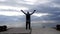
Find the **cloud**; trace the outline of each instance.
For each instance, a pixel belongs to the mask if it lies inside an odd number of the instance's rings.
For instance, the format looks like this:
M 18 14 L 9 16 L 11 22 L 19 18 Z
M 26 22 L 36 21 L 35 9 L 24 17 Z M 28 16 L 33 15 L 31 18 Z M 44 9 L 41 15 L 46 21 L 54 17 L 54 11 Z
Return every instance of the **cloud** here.
M 33 9 L 36 9 L 37 11 L 36 13 L 48 13 L 48 14 L 51 14 L 50 16 L 48 16 L 51 19 L 51 18 L 58 18 L 56 16 L 60 17 L 58 16 L 60 12 L 59 11 L 60 11 L 60 8 L 59 7 L 54 7 L 55 4 L 56 4 L 56 2 L 58 2 L 58 0 L 57 1 L 55 0 L 55 1 L 54 0 L 51 0 L 49 1 L 49 0 L 35 0 L 35 1 L 34 0 L 10 0 L 8 1 L 8 0 L 6 0 L 5 2 L 1 2 L 1 5 L 0 4 L 2 10 L 4 10 L 4 11 L 6 10 L 7 11 L 8 10 L 8 11 L 14 11 L 14 10 L 17 10 L 17 11 L 20 10 L 20 8 L 25 9 L 23 8 L 23 5 L 24 7 L 27 7 L 26 9 L 28 8 L 29 10 L 28 11 L 32 11 Z M 25 2 L 35 3 L 32 5 L 31 4 L 25 4 Z M 19 6 L 22 6 L 22 7 L 19 8 Z M 5 5 L 5 6 L 1 6 L 1 5 Z M 46 18 L 47 16 L 45 17 L 47 20 L 48 18 Z M 20 5 L 18 6 L 18 5 Z M 15 6 L 13 7 L 13 6 Z M 40 16 L 40 14 L 39 15 Z M 19 3 L 20 2 L 20 3 Z M 23 4 L 24 3 L 24 4 Z M 18 7 L 17 6 L 18 6 Z M 28 6 L 28 7 L 27 6 Z M 37 18 L 38 18 L 38 17 Z
M 21 12 L 16 12 L 12 11 L 14 12 L 10 11 L 3 11 L 1 12 L 0 10 L 0 15 L 11 16 L 16 16 L 25 15 Z
M 17 7 L 7 6 L 0 6 L 0 9 L 10 10 L 8 9 L 13 10 L 18 10 L 18 11 L 22 9 L 24 10 L 28 10 L 28 8 L 24 7 L 19 7 L 21 8 Z
M 5 2 L 7 0 L 0 0 L 0 2 Z
M 25 22 L 25 15 L 19 11 L 21 10 L 21 9 L 25 11 L 23 12 L 30 11 L 28 12 L 33 12 L 34 9 L 36 9 L 36 12 L 31 16 L 32 18 L 31 19 L 32 21 L 41 22 L 39 21 L 48 22 L 46 21 L 50 22 L 54 22 L 52 21 L 59 22 L 60 20 L 60 1 L 58 0 L 0 0 L 0 18 L 1 20 L 0 21 L 19 21 L 19 20 L 23 22 Z M 3 15 L 3 16 L 2 17 L 2 15 Z M 7 20 L 4 20 L 5 19 Z

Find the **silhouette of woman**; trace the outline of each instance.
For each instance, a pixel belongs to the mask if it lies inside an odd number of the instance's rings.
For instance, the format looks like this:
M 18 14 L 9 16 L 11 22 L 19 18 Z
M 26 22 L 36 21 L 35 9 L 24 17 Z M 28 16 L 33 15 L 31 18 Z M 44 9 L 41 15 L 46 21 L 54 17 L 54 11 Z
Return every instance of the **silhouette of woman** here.
M 30 21 L 31 23 L 30 16 L 37 10 L 35 10 L 30 14 L 29 12 L 25 13 L 22 9 L 21 11 L 26 15 L 26 29 L 28 29 L 28 25 L 30 30 L 31 28 L 30 23 L 31 25 Z

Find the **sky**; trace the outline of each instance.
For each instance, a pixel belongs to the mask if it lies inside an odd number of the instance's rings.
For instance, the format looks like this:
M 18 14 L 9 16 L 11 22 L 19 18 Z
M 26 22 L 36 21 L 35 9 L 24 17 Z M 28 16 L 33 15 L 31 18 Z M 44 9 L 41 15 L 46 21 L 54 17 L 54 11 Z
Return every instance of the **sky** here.
M 46 23 L 46 24 L 50 23 L 48 24 L 53 23 L 58 23 L 59 25 L 60 19 L 60 0 L 0 0 L 0 25 L 4 25 L 13 26 L 17 26 L 15 27 L 19 26 L 24 26 L 25 25 L 25 15 L 20 11 L 23 10 L 25 12 L 29 11 L 31 13 L 35 10 L 37 11 L 32 15 L 31 16 L 31 23 L 35 23 L 34 24 L 39 25 L 37 24 L 42 25 L 40 24 L 38 23 Z M 24 24 L 24 25 L 23 25 L 23 24 Z M 33 25 L 33 24 L 32 24 L 32 25 Z

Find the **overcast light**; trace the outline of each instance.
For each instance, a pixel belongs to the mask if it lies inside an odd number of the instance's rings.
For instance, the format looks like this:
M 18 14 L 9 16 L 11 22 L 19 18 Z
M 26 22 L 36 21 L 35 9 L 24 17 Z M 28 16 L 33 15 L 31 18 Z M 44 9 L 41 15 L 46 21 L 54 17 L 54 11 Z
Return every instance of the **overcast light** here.
M 20 23 L 21 24 L 26 21 L 25 20 L 26 18 L 25 18 L 25 15 L 20 10 L 24 10 L 25 13 L 28 11 L 31 13 L 33 12 L 33 10 L 36 10 L 36 12 L 31 16 L 32 17 L 31 20 L 32 20 L 32 24 L 34 22 L 34 25 L 39 23 L 43 23 L 43 22 L 47 24 L 47 23 L 52 23 L 52 22 L 57 23 L 58 22 L 58 25 L 60 21 L 60 0 L 0 0 L 0 24 L 4 24 L 5 22 L 8 26 L 9 22 L 15 23 L 14 25 L 16 24 L 16 26 L 19 26 L 19 25 L 17 25 L 18 24 Z M 8 24 L 7 24 L 8 21 Z M 19 23 L 16 22 L 19 22 Z M 20 22 L 21 22 L 21 23 Z M 16 24 L 17 23 L 17 24 Z

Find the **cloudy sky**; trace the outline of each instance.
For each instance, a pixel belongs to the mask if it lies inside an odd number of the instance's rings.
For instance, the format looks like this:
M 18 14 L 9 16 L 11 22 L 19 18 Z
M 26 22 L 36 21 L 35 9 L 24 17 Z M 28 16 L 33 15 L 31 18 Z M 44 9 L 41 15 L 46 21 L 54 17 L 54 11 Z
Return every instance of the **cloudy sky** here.
M 36 24 L 39 23 L 37 24 L 42 23 L 56 23 L 60 21 L 60 0 L 0 0 L 0 25 L 3 24 L 7 24 L 8 26 L 12 25 L 15 26 L 13 25 L 18 26 L 23 26 L 23 21 L 25 25 L 25 15 L 19 10 L 24 10 L 24 12 L 30 11 L 28 12 L 32 13 L 34 9 L 35 10 L 37 11 L 31 16 L 31 19 L 32 23 Z

